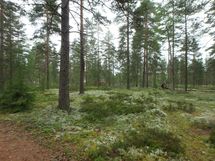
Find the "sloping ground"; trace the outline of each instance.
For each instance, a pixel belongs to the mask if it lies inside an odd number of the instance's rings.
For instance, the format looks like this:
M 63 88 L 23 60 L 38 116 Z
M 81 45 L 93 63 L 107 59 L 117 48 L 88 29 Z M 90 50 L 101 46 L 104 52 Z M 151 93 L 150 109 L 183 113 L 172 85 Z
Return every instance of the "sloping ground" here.
M 0 122 L 0 161 L 53 161 L 54 159 L 53 155 L 52 155 L 51 151 L 41 146 L 34 140 L 32 138 L 30 135 L 14 125 L 8 122 Z

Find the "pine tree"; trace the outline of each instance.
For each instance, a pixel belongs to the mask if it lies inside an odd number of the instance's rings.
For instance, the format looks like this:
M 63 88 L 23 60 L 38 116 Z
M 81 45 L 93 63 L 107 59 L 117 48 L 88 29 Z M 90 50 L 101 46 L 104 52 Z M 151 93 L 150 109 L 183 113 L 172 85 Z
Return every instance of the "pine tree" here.
M 69 111 L 70 102 L 69 93 L 69 50 L 70 52 L 69 47 L 69 28 L 70 30 L 69 23 L 69 0 L 62 0 L 61 11 L 62 15 L 61 22 L 61 50 L 60 65 L 59 92 L 59 98 L 58 107 L 63 110 Z
M 41 39 L 45 42 L 46 45 L 45 56 L 44 58 L 46 63 L 45 64 L 44 69 L 45 67 L 46 84 L 46 89 L 49 89 L 50 87 L 50 70 L 49 72 L 50 66 L 50 36 L 54 33 L 60 32 L 59 31 L 58 25 L 60 21 L 59 15 L 57 11 L 58 7 L 57 2 L 56 0 L 46 0 L 44 1 L 38 1 L 33 7 L 33 9 L 31 13 L 30 14 L 30 21 L 34 24 L 38 22 L 42 21 L 42 26 L 39 30 L 34 33 L 34 38 Z

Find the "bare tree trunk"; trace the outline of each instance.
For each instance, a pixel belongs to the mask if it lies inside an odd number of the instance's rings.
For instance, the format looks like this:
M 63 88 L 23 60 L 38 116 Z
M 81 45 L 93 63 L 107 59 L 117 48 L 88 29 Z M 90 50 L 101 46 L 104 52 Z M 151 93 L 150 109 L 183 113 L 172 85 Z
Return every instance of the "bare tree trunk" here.
M 144 56 L 143 65 L 143 69 L 142 82 L 142 86 L 144 89 L 145 85 L 145 79 L 146 73 L 145 75 L 146 71 L 146 50 L 144 46 L 144 51 L 143 58 Z M 144 45 L 145 45 L 145 44 L 144 43 Z
M 3 43 L 4 37 L 3 33 L 4 35 L 3 24 L 3 4 L 2 0 L 0 2 L 0 89 L 1 91 L 4 87 L 4 45 Z
M 174 0 L 173 1 L 173 33 L 172 37 L 173 35 L 172 40 L 172 89 L 175 90 L 175 4 Z
M 62 9 L 61 30 L 61 49 L 60 68 L 60 72 L 59 89 L 59 98 L 58 107 L 63 110 L 65 110 L 69 112 L 70 101 L 69 96 L 69 0 L 62 0 L 62 4 L 61 9 Z
M 188 87 L 188 68 L 187 70 L 188 66 L 188 40 L 187 25 L 187 7 L 186 0 L 185 1 L 185 91 L 187 91 Z
M 167 32 L 168 44 L 168 80 L 171 80 L 172 77 L 171 76 L 172 72 L 171 74 L 172 70 L 172 65 L 171 67 L 172 64 L 171 63 L 172 59 L 171 61 L 172 56 L 171 49 L 170 35 L 170 34 L 168 30 L 167 28 Z
M 149 75 L 148 62 L 148 17 L 146 14 L 146 25 L 145 23 L 146 27 L 145 25 L 146 29 L 146 86 L 148 89 L 149 85 L 149 82 L 148 84 L 149 79 Z
M 80 94 L 84 94 L 84 69 L 85 65 L 84 58 L 84 35 L 83 20 L 83 0 L 80 0 L 80 87 L 79 92 Z
M 130 89 L 130 52 L 129 48 L 130 44 L 129 42 L 129 38 L 130 34 L 129 36 L 130 33 L 129 28 L 130 24 L 128 23 L 130 23 L 129 18 L 129 11 L 127 11 L 127 18 L 126 16 L 127 20 L 127 89 Z M 128 6 L 129 8 L 129 5 Z
M 145 30 L 144 37 L 145 35 L 144 48 L 144 61 L 143 74 L 143 78 L 142 87 L 145 87 L 145 85 L 148 89 L 148 35 L 147 31 L 148 33 L 147 27 L 148 29 L 147 20 L 148 22 L 147 17 L 147 15 L 145 15 L 145 23 L 144 21 Z
M 97 72 L 98 70 L 97 77 L 97 87 L 100 87 L 101 82 L 100 77 L 101 72 L 100 69 L 100 40 L 99 25 L 99 21 L 97 24 L 97 31 L 98 29 L 97 36 L 98 44 L 97 48 L 98 46 L 97 57 Z
M 9 29 L 9 48 L 10 46 L 9 55 L 9 84 L 12 85 L 13 81 L 13 56 L 12 47 L 13 49 L 12 44 L 12 29 L 10 24 Z M 9 20 L 11 17 L 11 15 L 9 15 Z
M 46 75 L 46 89 L 47 89 L 51 88 L 49 86 L 49 78 L 50 74 L 49 69 L 49 62 L 50 64 L 49 59 L 50 52 L 49 47 L 50 32 L 50 28 L 49 26 L 50 20 L 48 11 L 46 11 L 46 19 L 47 23 L 46 30 L 46 60 L 45 58 L 46 63 L 45 61 L 46 67 L 45 66 L 46 73 L 45 71 Z
M 193 73 L 192 78 L 193 80 L 192 79 L 193 87 L 194 88 L 196 83 L 194 82 L 196 82 L 195 79 L 195 68 L 194 64 L 196 59 L 195 56 L 195 54 L 193 54 L 192 67 Z

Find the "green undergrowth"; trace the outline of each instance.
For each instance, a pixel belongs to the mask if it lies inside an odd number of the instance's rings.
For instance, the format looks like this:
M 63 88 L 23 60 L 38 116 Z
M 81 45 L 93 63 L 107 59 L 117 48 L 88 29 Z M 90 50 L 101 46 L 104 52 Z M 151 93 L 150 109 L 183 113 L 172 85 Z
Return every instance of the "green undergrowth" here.
M 21 83 L 17 84 L 15 84 L 8 87 L 7 88 L 1 96 L 0 94 L 0 112 L 8 113 L 12 113 L 23 112 L 32 109 L 32 107 L 34 99 L 34 93 L 30 91 L 30 90 L 28 87 Z
M 70 93 L 72 109 L 71 114 L 62 111 L 57 109 L 57 90 L 52 90 L 36 93 L 35 107 L 30 113 L 9 114 L 4 116 L 0 115 L 1 120 L 5 119 L 14 121 L 25 126 L 26 130 L 30 131 L 36 136 L 40 136 L 46 140 L 48 145 L 53 146 L 61 146 L 67 155 L 72 157 L 73 160 L 85 160 L 106 161 L 111 160 L 135 161 L 144 160 L 152 161 L 159 160 L 164 161 L 168 160 L 183 161 L 189 160 L 196 161 L 201 160 L 205 161 L 210 160 L 215 157 L 214 140 L 214 124 L 213 120 L 215 112 L 213 98 L 215 94 L 211 94 L 206 93 L 207 97 L 200 97 L 205 94 L 198 91 L 187 93 L 180 93 L 169 91 L 157 90 L 153 89 L 141 90 L 88 90 L 85 95 L 78 95 L 78 92 Z M 68 150 L 68 145 L 75 147 L 75 151 Z

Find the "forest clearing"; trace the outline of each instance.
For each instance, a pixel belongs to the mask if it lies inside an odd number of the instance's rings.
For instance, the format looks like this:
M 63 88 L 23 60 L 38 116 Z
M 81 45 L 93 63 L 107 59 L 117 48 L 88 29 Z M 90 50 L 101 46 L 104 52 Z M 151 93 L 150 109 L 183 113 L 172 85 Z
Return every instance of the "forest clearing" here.
M 215 161 L 215 0 L 210 0 L 0 0 L 0 161 Z
M 78 95 L 78 92 L 70 93 L 73 108 L 70 114 L 56 109 L 57 97 L 57 90 L 49 90 L 42 93 L 36 93 L 36 98 L 33 110 L 22 113 L 4 114 L 0 115 L 1 128 L 5 121 L 18 126 L 22 126 L 23 130 L 28 132 L 40 142 L 42 146 L 49 150 L 60 152 L 59 156 L 73 160 L 146 160 L 150 161 L 157 160 L 170 160 L 213 161 L 215 157 L 214 141 L 215 115 L 215 96 L 214 91 L 209 91 L 205 92 L 195 91 L 187 93 L 181 92 L 176 92 L 152 89 L 144 90 L 139 90 L 92 90 L 86 91 L 86 95 L 82 96 Z

